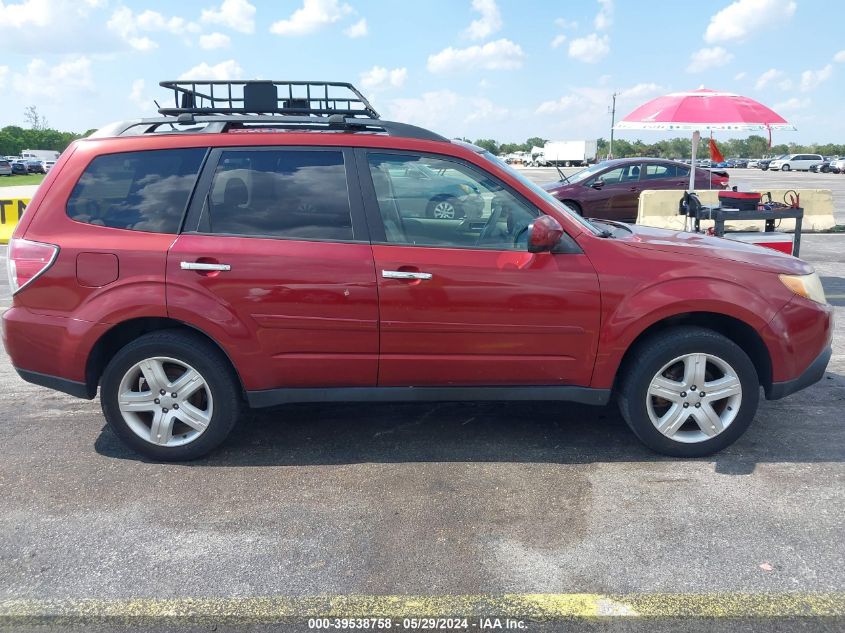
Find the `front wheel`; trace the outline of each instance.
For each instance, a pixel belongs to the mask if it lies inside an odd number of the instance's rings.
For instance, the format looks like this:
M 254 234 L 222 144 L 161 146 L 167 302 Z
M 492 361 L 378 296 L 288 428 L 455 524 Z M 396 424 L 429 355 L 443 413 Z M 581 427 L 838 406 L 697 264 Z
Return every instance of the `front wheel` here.
M 427 215 L 429 218 L 449 220 L 454 219 L 459 219 L 463 216 L 460 205 L 457 199 L 451 196 L 443 196 L 432 199 L 429 203 L 427 209 Z
M 231 367 L 222 352 L 202 337 L 190 333 L 168 330 L 144 335 L 122 348 L 107 365 L 101 381 L 101 404 L 109 426 L 121 440 L 141 454 L 160 461 L 179 461 L 195 459 L 208 454 L 223 442 L 240 416 L 242 405 L 240 389 Z
M 635 434 L 645 445 L 662 454 L 680 457 L 696 457 L 712 454 L 732 444 L 747 430 L 755 415 L 759 400 L 759 382 L 755 367 L 743 350 L 731 340 L 713 331 L 702 328 L 685 326 L 671 329 L 648 339 L 635 350 L 635 355 L 624 371 L 619 392 L 619 404 L 622 415 Z
M 781 171 L 783 171 L 787 172 L 791 170 L 791 167 L 787 164 L 786 164 L 781 167 Z

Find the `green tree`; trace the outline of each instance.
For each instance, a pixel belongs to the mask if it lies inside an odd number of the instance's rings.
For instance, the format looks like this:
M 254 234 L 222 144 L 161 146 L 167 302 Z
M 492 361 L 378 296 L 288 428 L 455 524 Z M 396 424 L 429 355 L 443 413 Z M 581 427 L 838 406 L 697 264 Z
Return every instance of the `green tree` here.
M 477 139 L 474 144 L 490 152 L 495 155 L 498 155 L 499 151 L 499 147 L 497 141 L 490 139 Z

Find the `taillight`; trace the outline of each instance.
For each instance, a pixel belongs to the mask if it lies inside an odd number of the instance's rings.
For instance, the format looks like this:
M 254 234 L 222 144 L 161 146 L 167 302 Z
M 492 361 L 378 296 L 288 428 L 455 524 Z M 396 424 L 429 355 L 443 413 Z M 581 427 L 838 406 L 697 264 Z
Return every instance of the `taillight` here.
M 48 270 L 55 260 L 59 250 L 58 246 L 51 244 L 36 242 L 18 238 L 9 240 L 7 264 L 9 285 L 13 295 Z

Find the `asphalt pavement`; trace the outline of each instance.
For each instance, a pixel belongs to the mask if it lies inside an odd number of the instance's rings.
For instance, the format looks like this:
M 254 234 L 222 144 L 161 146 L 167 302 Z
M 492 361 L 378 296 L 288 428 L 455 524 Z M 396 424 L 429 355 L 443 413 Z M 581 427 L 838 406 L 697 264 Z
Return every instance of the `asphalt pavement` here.
M 155 464 L 134 455 L 105 427 L 97 401 L 79 400 L 22 382 L 0 352 L 0 630 L 39 630 L 77 625 L 85 630 L 111 630 L 121 624 L 152 630 L 263 630 L 286 613 L 285 628 L 307 629 L 307 614 L 469 615 L 536 616 L 527 630 L 632 630 L 725 630 L 842 631 L 845 601 L 845 308 L 839 307 L 833 358 L 823 381 L 785 400 L 762 403 L 753 427 L 734 445 L 712 458 L 683 460 L 661 457 L 640 446 L 615 409 L 552 403 L 489 403 L 297 405 L 256 413 L 239 425 L 221 451 L 191 464 Z M 802 255 L 817 267 L 835 301 L 845 306 L 845 235 L 805 236 Z M 10 302 L 4 279 L 0 293 L 0 306 Z M 204 613 L 198 621 L 178 614 Z

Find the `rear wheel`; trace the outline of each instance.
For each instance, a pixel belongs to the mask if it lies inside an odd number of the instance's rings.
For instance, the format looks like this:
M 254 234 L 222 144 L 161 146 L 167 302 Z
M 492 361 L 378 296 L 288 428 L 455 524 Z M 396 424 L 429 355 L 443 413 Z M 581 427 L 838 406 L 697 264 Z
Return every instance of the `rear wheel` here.
M 754 365 L 742 349 L 729 339 L 713 331 L 696 327 L 677 327 L 654 336 L 639 346 L 633 359 L 624 370 L 619 395 L 620 410 L 627 423 L 640 440 L 655 451 L 671 456 L 690 457 L 709 455 L 730 445 L 744 433 L 752 421 L 759 403 L 759 381 Z
M 218 349 L 200 336 L 176 331 L 162 331 L 144 335 L 122 348 L 109 363 L 103 374 L 101 386 L 101 403 L 108 425 L 125 443 L 140 453 L 157 460 L 176 461 L 196 459 L 209 453 L 223 442 L 239 418 L 242 408 L 240 389 L 229 362 Z

